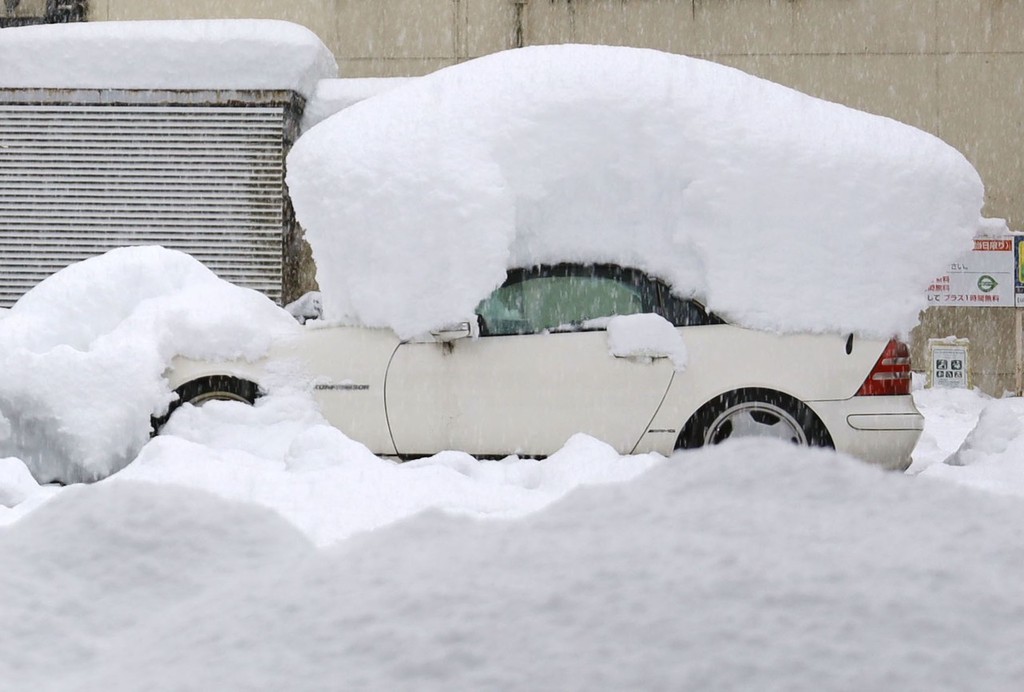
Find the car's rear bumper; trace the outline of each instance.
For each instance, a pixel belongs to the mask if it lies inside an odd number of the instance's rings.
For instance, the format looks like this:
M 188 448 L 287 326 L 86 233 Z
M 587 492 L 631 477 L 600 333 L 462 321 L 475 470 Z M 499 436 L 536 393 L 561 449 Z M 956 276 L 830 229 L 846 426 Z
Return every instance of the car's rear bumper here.
M 892 470 L 904 470 L 911 464 L 911 454 L 923 430 L 924 419 L 916 408 L 910 395 L 895 396 L 860 396 L 840 401 L 811 401 L 807 403 L 823 422 L 831 434 L 836 450 Z

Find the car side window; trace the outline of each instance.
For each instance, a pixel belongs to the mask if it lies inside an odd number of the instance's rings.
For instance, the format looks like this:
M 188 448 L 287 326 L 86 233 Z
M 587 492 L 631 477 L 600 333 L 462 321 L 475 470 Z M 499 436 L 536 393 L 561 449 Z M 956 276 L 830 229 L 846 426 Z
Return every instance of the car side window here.
M 526 276 L 506 284 L 481 303 L 477 311 L 481 319 L 481 332 L 485 335 L 535 334 L 547 331 L 567 331 L 600 328 L 604 325 L 587 322 L 600 318 L 653 311 L 653 305 L 649 305 L 639 286 L 614 278 L 602 276 L 548 276 Z
M 673 295 L 667 287 L 661 286 L 662 304 L 659 313 L 675 326 L 679 327 L 696 326 L 724 323 L 721 319 L 714 315 L 707 313 L 704 308 L 694 301 Z

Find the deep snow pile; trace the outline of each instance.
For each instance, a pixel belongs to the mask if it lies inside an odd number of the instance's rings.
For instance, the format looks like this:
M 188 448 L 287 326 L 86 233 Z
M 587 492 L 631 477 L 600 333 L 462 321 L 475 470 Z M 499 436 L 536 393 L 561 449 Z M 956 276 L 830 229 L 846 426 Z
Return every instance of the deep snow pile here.
M 377 94 L 390 90 L 408 82 L 414 78 L 388 77 L 390 78 L 350 78 L 324 79 L 318 82 L 314 92 L 307 102 L 303 112 L 301 129 L 304 131 L 341 110 Z
M 926 418 L 921 477 L 888 473 L 830 452 L 754 440 L 674 455 L 622 457 L 597 440 L 578 435 L 549 460 L 484 461 L 451 452 L 404 465 L 377 458 L 324 423 L 307 393 L 271 393 L 252 408 L 230 401 L 182 407 L 133 464 L 105 482 L 63 489 L 39 488 L 15 459 L 0 462 L 0 679 L 15 689 L 283 688 L 292 689 L 454 689 L 458 688 L 761 689 L 766 679 L 779 689 L 1015 689 L 1024 669 L 1017 652 L 1024 643 L 1024 593 L 1012 586 L 1024 556 L 1020 533 L 1024 510 L 1019 498 L 1001 498 L 937 481 L 996 462 L 1007 472 L 1020 466 L 1021 416 L 1018 400 L 992 401 L 975 392 L 915 391 Z M 990 411 L 962 447 L 989 450 L 961 468 L 942 464 L 986 405 Z M 1024 494 L 1024 477 L 988 474 L 988 490 Z
M 1016 397 L 993 399 L 978 390 L 917 389 L 914 393 L 915 403 L 925 418 L 925 427 L 921 438 L 913 453 L 913 463 L 906 473 L 955 483 L 1001 495 L 1024 497 L 1024 400 Z
M 334 56 L 310 29 L 281 20 L 242 20 L 219 20 L 92 22 L 6 28 L 0 34 L 0 87 L 56 88 L 191 89 L 287 89 L 310 97 L 319 80 L 338 76 Z
M 431 512 L 319 551 L 270 511 L 188 489 L 133 482 L 111 482 L 65 490 L 59 497 L 0 533 L 0 678 L 15 689 L 417 689 L 716 689 L 848 689 L 1011 690 L 1024 675 L 1024 591 L 1014 588 L 1024 556 L 1020 535 L 1024 506 L 1019 501 L 885 472 L 828 452 L 755 441 L 683 453 L 627 483 L 581 489 L 545 510 L 514 521 L 486 521 Z M 361 484 L 363 508 L 387 505 L 371 477 Z
M 291 317 L 261 294 L 222 281 L 190 255 L 157 247 L 135 247 L 116 250 L 65 268 L 26 293 L 0 322 L 0 457 L 13 456 L 25 461 L 37 480 L 85 481 L 103 477 L 131 462 L 150 436 L 150 416 L 165 411 L 172 397 L 163 374 L 173 356 L 254 359 L 265 353 L 274 337 L 299 329 Z
M 393 328 L 403 337 L 464 318 L 504 278 L 506 268 L 558 261 L 613 262 L 636 266 L 670 281 L 677 293 L 701 295 L 712 309 L 744 325 L 776 330 L 853 331 L 884 337 L 910 330 L 924 304 L 924 289 L 937 270 L 965 247 L 979 227 L 984 187 L 965 157 L 936 138 L 907 125 L 833 104 L 710 62 L 642 49 L 572 45 L 525 48 L 489 56 L 435 72 L 349 107 L 303 134 L 288 158 L 288 182 L 297 214 L 312 245 L 328 316 Z
M 433 457 L 404 463 L 379 458 L 326 422 L 307 393 L 286 393 L 263 397 L 254 408 L 230 402 L 212 402 L 198 408 L 185 404 L 132 464 L 107 482 L 139 480 L 200 488 L 232 500 L 241 500 L 274 509 L 321 546 L 435 507 L 470 516 L 518 517 L 546 506 L 582 485 L 630 480 L 663 458 L 658 455 L 622 457 L 606 444 L 580 434 L 569 440 L 563 449 L 545 460 L 511 458 L 501 461 L 479 461 L 462 452 L 444 452 Z
M 942 463 L 957 451 L 977 424 L 981 413 L 992 400 L 989 396 L 976 389 L 924 389 L 924 376 L 915 375 L 914 403 L 925 419 L 924 431 L 913 452 L 913 462 L 907 473 L 915 475 L 933 465 Z
M 1024 400 L 1017 398 L 982 400 L 984 405 L 974 426 L 958 448 L 941 463 L 928 465 L 920 474 L 926 477 L 947 480 L 998 494 L 1024 496 Z

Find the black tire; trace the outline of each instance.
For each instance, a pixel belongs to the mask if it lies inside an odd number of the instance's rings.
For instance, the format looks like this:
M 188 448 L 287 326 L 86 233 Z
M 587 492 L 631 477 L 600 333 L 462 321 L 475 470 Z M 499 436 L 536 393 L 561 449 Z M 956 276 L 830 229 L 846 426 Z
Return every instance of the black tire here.
M 228 376 L 210 376 L 189 382 L 175 389 L 178 399 L 170 404 L 167 413 L 160 417 L 153 417 L 152 422 L 153 435 L 158 434 L 173 412 L 184 403 L 190 403 L 199 406 L 208 401 L 215 400 L 236 401 L 252 405 L 260 394 L 257 384 L 247 380 Z
M 709 444 L 717 444 L 727 439 L 738 437 L 761 437 L 788 440 L 798 445 L 834 448 L 833 440 L 822 422 L 810 408 L 795 398 L 772 390 L 760 389 L 744 389 L 726 393 L 707 403 L 688 421 L 676 443 L 676 449 L 696 448 Z

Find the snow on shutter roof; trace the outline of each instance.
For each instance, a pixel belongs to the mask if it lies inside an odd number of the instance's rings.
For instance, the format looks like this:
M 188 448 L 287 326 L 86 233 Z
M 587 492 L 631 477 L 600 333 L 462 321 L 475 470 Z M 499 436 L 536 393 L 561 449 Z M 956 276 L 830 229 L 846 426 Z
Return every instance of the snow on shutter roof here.
M 188 102 L 202 100 L 176 94 L 185 103 L 148 105 L 150 98 L 122 99 L 118 103 L 13 103 L 0 97 L 0 305 L 11 306 L 26 291 L 47 276 L 73 262 L 125 245 L 157 244 L 191 253 L 222 278 L 261 291 L 279 302 L 282 288 L 282 246 L 286 223 L 290 223 L 284 192 L 287 103 L 247 105 L 239 100 L 210 98 L 211 103 Z

